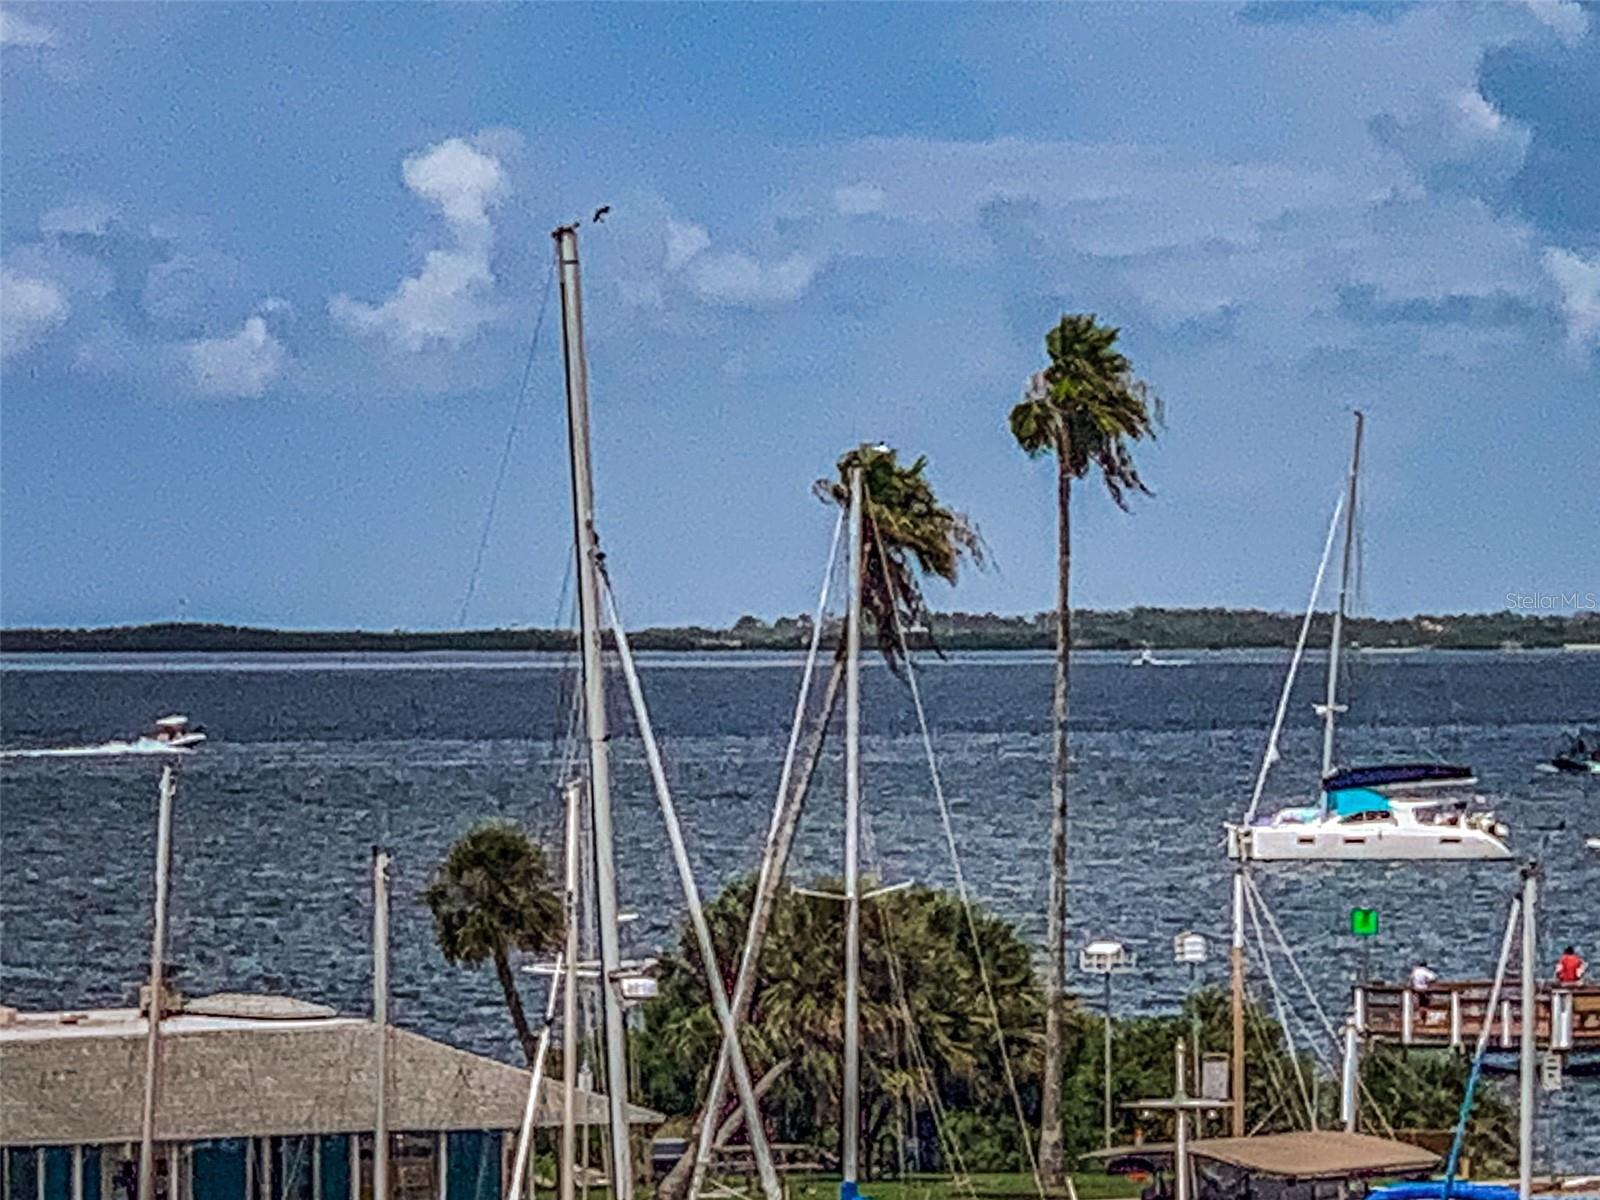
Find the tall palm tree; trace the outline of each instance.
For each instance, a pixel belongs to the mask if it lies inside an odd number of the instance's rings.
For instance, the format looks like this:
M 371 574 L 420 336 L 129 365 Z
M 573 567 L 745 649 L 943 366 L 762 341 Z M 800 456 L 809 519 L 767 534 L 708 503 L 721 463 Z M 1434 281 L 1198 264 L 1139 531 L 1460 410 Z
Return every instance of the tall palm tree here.
M 893 670 L 900 666 L 900 630 L 919 623 L 927 613 L 920 580 L 934 575 L 954 585 L 963 559 L 981 565 L 984 547 L 974 524 L 963 514 L 942 505 L 927 478 L 925 456 L 906 466 L 888 446 L 863 444 L 839 457 L 836 478 L 818 480 L 813 489 L 822 501 L 848 507 L 850 473 L 859 465 L 863 475 L 863 609 L 873 624 L 878 648 Z M 782 884 L 795 832 L 815 768 L 820 761 L 830 720 L 835 710 L 844 674 L 844 640 L 841 636 L 817 718 L 806 739 L 786 796 L 782 798 L 764 850 L 765 868 L 754 898 L 732 1001 L 734 1021 L 742 1025 L 748 1017 L 758 984 L 758 967 Z M 658 1200 L 677 1200 L 688 1191 L 697 1147 L 692 1142 L 657 1188 Z M 709 1113 L 721 1114 L 726 1088 L 712 1088 L 694 1125 L 697 1131 Z
M 514 823 L 492 821 L 481 823 L 461 838 L 436 868 L 422 896 L 433 914 L 437 944 L 447 961 L 455 965 L 477 965 L 492 959 L 518 1039 L 531 1067 L 538 1044 L 523 1007 L 510 960 L 512 950 L 534 953 L 554 951 L 563 939 L 563 904 L 544 850 Z
M 1067 779 L 1069 767 L 1067 732 L 1070 648 L 1071 484 L 1096 470 L 1115 504 L 1125 510 L 1130 492 L 1146 491 L 1131 457 L 1130 442 L 1155 435 L 1159 403 L 1116 345 L 1119 329 L 1098 324 L 1093 314 L 1068 314 L 1046 334 L 1048 365 L 1030 378 L 1024 396 L 1010 411 L 1010 428 L 1020 447 L 1032 457 L 1054 453 L 1057 467 L 1058 541 L 1058 598 L 1052 722 L 1053 736 L 1050 894 L 1047 914 L 1048 970 L 1045 993 L 1046 1019 L 1039 1152 L 1040 1170 L 1048 1187 L 1062 1186 L 1065 1166 L 1061 1134 L 1061 1080 L 1066 971 L 1068 800 Z

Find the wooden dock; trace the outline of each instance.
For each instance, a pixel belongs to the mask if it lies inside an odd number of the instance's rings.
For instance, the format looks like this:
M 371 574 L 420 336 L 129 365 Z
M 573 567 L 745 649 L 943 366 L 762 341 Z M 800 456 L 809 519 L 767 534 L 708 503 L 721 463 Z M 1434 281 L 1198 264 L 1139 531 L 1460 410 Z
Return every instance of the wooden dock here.
M 1421 993 L 1404 984 L 1369 983 L 1353 989 L 1353 1011 L 1356 1030 L 1364 1037 L 1411 1046 L 1472 1047 L 1490 1020 L 1490 1047 L 1510 1050 L 1518 1047 L 1521 1034 L 1521 988 L 1515 984 L 1503 985 L 1495 1014 L 1488 1013 L 1491 981 L 1440 981 Z M 1545 984 L 1538 987 L 1535 1000 L 1535 1038 L 1540 1047 L 1559 1052 L 1600 1050 L 1600 984 L 1567 987 Z

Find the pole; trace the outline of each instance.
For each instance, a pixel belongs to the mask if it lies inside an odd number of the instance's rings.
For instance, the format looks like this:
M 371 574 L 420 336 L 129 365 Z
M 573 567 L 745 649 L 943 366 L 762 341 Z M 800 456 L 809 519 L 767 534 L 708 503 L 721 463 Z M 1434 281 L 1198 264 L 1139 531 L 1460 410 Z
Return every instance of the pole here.
M 1345 529 L 1339 595 L 1331 631 L 1326 694 L 1323 714 L 1324 724 L 1322 774 L 1325 778 L 1333 770 L 1334 734 L 1337 712 L 1338 672 L 1343 622 L 1345 618 L 1351 574 L 1356 514 L 1356 501 L 1364 422 L 1364 414 L 1358 410 L 1355 414 L 1355 435 L 1348 481 L 1345 509 Z
M 608 585 L 606 593 L 611 602 L 612 624 L 616 647 L 657 796 L 689 918 L 694 933 L 724 1045 L 728 1048 L 730 1066 L 745 1120 L 746 1132 L 766 1200 L 782 1200 L 782 1188 L 773 1164 L 747 1062 L 737 1032 L 725 984 L 688 856 L 685 842 L 625 630 L 616 609 L 615 598 Z
M 1531 1193 L 1533 1158 L 1537 1000 L 1536 926 L 1537 864 L 1529 863 L 1523 869 L 1521 1007 L 1519 1136 L 1519 1199 L 1527 1200 Z
M 138 1184 L 138 1200 L 153 1200 L 155 1177 L 155 1120 L 159 1091 L 160 1059 L 160 1027 L 165 1001 L 165 955 L 171 855 L 171 825 L 175 785 L 173 767 L 163 766 L 158 793 L 158 817 L 153 928 L 151 948 L 144 1091 L 141 1119 L 141 1139 Z
M 1341 1117 L 1345 1131 L 1353 1133 L 1357 1131 L 1358 1119 L 1359 1057 L 1359 1036 L 1353 1020 L 1346 1023 L 1344 1031 L 1344 1050 L 1341 1097 Z
M 1113 1068 L 1112 1033 L 1112 976 L 1108 969 L 1104 977 L 1103 1085 L 1104 1149 L 1110 1149 L 1113 1143 L 1112 1075 Z
M 849 480 L 850 501 L 849 532 L 850 576 L 847 631 L 846 708 L 846 791 L 844 845 L 844 902 L 846 919 L 842 1131 L 842 1165 L 841 1200 L 853 1200 L 857 1192 L 859 1165 L 859 994 L 860 908 L 858 869 L 860 802 L 860 686 L 859 665 L 862 610 L 863 532 L 863 480 L 859 465 L 851 470 Z
M 1231 1066 L 1232 1110 L 1231 1137 L 1245 1137 L 1244 919 L 1244 882 L 1242 866 L 1235 869 L 1233 881 L 1233 912 L 1230 954 L 1231 978 Z
M 558 983 L 574 974 L 576 965 L 564 961 L 564 956 L 558 955 L 548 991 L 543 1021 L 536 1047 L 529 1088 L 514 1154 L 510 1188 L 506 1200 L 522 1200 L 528 1160 L 534 1137 L 537 1102 L 542 1086 L 556 1008 Z
M 576 1079 L 579 1051 L 577 1024 L 576 984 L 579 959 L 578 900 L 579 882 L 579 833 L 584 792 L 582 779 L 574 779 L 565 788 L 565 884 L 564 888 L 565 958 L 568 968 L 562 978 L 563 1014 L 562 1034 L 563 1056 L 563 1103 L 560 1150 L 560 1200 L 575 1200 L 576 1160 L 576 1126 L 575 1121 Z
M 1196 998 L 1197 964 L 1192 961 L 1189 965 L 1190 987 L 1192 1059 L 1191 1064 L 1193 1094 L 1199 1096 L 1203 1091 L 1202 1058 L 1201 1053 L 1201 1020 Z M 1203 1117 L 1197 1115 L 1197 1128 L 1203 1130 Z
M 373 916 L 373 1019 L 376 1038 L 376 1088 L 373 1163 L 373 1200 L 387 1200 L 390 1147 L 388 1120 L 388 1028 L 389 912 L 388 881 L 389 855 L 379 847 L 374 847 L 373 856 L 374 911 Z
M 1174 1169 L 1176 1184 L 1176 1200 L 1189 1200 L 1189 1174 L 1187 1110 L 1182 1105 L 1187 1099 L 1185 1084 L 1186 1067 L 1184 1043 L 1180 1037 L 1175 1044 L 1176 1077 L 1177 1081 L 1176 1096 L 1179 1103 L 1175 1113 Z
M 560 273 L 580 625 L 586 737 L 588 745 L 590 799 L 594 844 L 608 1099 L 614 1200 L 633 1200 L 634 1185 L 630 1157 L 626 1091 L 628 1080 L 624 1016 L 616 977 L 621 965 L 604 685 L 598 554 L 590 457 L 587 366 L 583 338 L 577 226 L 565 226 L 553 231 Z

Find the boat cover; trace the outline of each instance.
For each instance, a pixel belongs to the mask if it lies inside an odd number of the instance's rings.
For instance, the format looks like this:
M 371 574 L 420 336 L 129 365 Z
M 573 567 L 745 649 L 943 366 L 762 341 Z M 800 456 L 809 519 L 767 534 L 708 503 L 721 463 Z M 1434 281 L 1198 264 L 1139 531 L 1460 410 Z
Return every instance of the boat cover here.
M 1388 812 L 1392 809 L 1388 798 L 1377 792 L 1366 788 L 1349 788 L 1329 793 L 1330 810 L 1337 816 L 1345 817 L 1368 812 Z
M 1473 770 L 1468 766 L 1430 762 L 1382 764 L 1345 768 L 1331 773 L 1323 779 L 1323 790 L 1329 793 L 1351 788 L 1376 788 L 1401 784 L 1464 782 L 1473 778 Z

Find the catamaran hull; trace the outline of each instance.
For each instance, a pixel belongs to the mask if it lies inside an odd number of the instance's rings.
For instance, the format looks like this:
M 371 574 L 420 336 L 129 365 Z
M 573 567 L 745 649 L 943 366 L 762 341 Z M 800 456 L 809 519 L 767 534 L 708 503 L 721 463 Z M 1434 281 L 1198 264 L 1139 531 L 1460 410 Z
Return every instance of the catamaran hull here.
M 1488 831 L 1466 828 L 1445 833 L 1408 829 L 1353 830 L 1347 827 L 1326 829 L 1289 825 L 1229 830 L 1229 857 L 1253 861 L 1424 861 L 1505 860 L 1514 856 L 1508 845 Z

